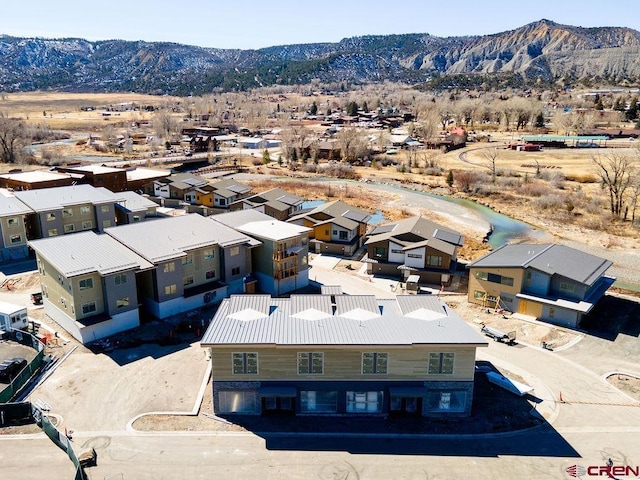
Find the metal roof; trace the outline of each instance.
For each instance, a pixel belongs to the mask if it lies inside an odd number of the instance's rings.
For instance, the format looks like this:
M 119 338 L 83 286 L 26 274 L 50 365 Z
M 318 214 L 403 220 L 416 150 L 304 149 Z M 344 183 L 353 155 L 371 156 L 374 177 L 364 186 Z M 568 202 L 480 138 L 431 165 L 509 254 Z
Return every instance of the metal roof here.
M 16 215 L 22 215 L 32 213 L 32 209 L 27 206 L 19 200 L 13 196 L 6 196 L 0 195 L 0 216 L 2 217 Z
M 242 295 L 224 299 L 219 307 L 201 341 L 202 346 L 229 345 L 340 345 L 348 346 L 363 345 L 395 345 L 434 344 L 486 346 L 487 342 L 481 335 L 444 304 L 437 306 L 433 302 L 441 303 L 436 297 L 412 295 L 407 301 L 401 295 L 392 300 L 376 300 L 374 296 L 335 296 L 336 313 L 328 314 L 328 306 L 331 296 L 322 295 L 294 296 L 289 299 L 250 295 Z M 442 308 L 443 316 L 430 320 L 425 312 L 433 312 Z M 364 311 L 369 317 L 359 316 Z
M 130 191 L 125 191 L 118 194 L 120 198 L 117 203 L 117 206 L 121 207 L 121 208 L 130 212 L 141 211 L 145 211 L 150 208 L 157 208 L 158 204 L 150 200 L 146 197 Z
M 106 275 L 120 271 L 136 269 L 152 269 L 153 265 L 108 235 L 99 235 L 92 231 L 87 231 L 71 234 L 30 241 L 29 245 L 42 257 L 46 259 L 54 268 L 66 277 L 70 277 L 93 272 L 97 272 L 102 275 Z
M 343 291 L 342 290 L 342 286 L 340 285 L 321 285 L 321 294 L 326 295 L 342 295 Z
M 248 235 L 276 241 L 300 236 L 311 231 L 311 229 L 306 227 L 277 220 L 270 216 L 252 209 L 242 210 L 211 216 L 210 219 L 221 223 Z
M 62 208 L 74 205 L 89 204 L 97 205 L 107 203 L 115 203 L 122 197 L 111 192 L 105 188 L 96 188 L 91 185 L 85 184 L 80 185 L 66 186 L 24 191 L 18 191 L 14 192 L 15 197 L 17 198 L 36 212 L 48 211 Z
M 601 277 L 612 264 L 611 261 L 563 245 L 551 244 L 515 244 L 513 245 L 505 245 L 493 251 L 476 261 L 469 264 L 467 268 L 507 268 L 512 267 L 533 268 L 549 275 L 558 275 L 590 286 Z
M 12 173 L 5 173 L 0 175 L 0 178 L 28 183 L 34 183 L 52 181 L 70 178 L 70 174 L 47 170 L 37 170 L 33 171 Z
M 376 227 L 368 236 L 365 245 L 390 240 L 404 246 L 405 250 L 427 245 L 435 249 L 451 255 L 454 253 L 456 246 L 462 246 L 464 242 L 464 237 L 459 233 L 420 216 L 415 216 L 392 223 Z M 399 239 L 402 236 L 413 236 L 417 239 L 413 242 Z
M 146 222 L 137 223 L 108 228 L 105 232 L 149 261 L 155 263 L 185 256 L 188 251 L 198 248 L 217 245 L 224 248 L 229 246 L 247 244 L 254 242 L 251 238 L 224 225 L 210 220 L 197 214 L 190 214 L 174 217 L 169 217 Z

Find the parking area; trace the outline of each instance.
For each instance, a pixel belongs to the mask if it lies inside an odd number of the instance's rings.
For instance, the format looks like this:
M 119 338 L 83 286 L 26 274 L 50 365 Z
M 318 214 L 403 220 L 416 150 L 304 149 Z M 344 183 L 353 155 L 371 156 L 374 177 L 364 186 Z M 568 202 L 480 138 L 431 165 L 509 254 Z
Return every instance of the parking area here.
M 11 358 L 20 357 L 25 358 L 29 362 L 38 354 L 34 349 L 29 347 L 12 341 L 4 340 L 0 340 L 0 362 Z

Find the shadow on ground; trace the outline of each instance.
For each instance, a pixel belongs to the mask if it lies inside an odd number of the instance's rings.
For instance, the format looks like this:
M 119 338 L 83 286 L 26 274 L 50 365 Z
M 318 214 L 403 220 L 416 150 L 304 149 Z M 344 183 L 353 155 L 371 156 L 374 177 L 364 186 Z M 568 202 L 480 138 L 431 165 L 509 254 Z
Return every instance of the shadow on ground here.
M 604 295 L 594 308 L 584 319 L 579 326 L 591 335 L 614 342 L 619 334 L 635 337 L 640 337 L 640 303 L 636 301 L 610 295 Z
M 258 416 L 218 415 L 264 438 L 268 449 L 277 450 L 346 451 L 352 453 L 381 454 L 490 456 L 509 455 L 575 457 L 580 455 L 537 413 L 535 406 L 542 401 L 534 396 L 518 397 L 489 382 L 483 373 L 478 372 L 475 379 L 473 408 L 471 417 L 459 419 L 436 419 L 417 416 L 298 416 L 282 413 Z M 483 366 L 495 370 L 492 365 L 485 362 L 477 362 Z

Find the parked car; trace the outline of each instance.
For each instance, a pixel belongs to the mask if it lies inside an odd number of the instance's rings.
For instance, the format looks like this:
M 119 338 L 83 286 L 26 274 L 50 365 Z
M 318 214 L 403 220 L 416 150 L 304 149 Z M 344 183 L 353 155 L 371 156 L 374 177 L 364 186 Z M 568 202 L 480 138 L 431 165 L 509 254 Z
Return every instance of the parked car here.
M 3 361 L 0 365 L 0 382 L 7 383 L 11 382 L 26 366 L 28 362 L 25 358 L 17 357 L 7 360 Z

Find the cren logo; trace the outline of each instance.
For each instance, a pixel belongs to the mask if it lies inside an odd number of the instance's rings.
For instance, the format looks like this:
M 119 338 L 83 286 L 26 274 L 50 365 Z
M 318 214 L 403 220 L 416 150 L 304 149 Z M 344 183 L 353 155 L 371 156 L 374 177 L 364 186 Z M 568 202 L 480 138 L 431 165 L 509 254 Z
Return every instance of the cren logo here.
M 573 465 L 569 467 L 564 471 L 568 474 L 568 475 L 575 478 L 585 476 L 588 470 L 584 467 L 579 465 Z

